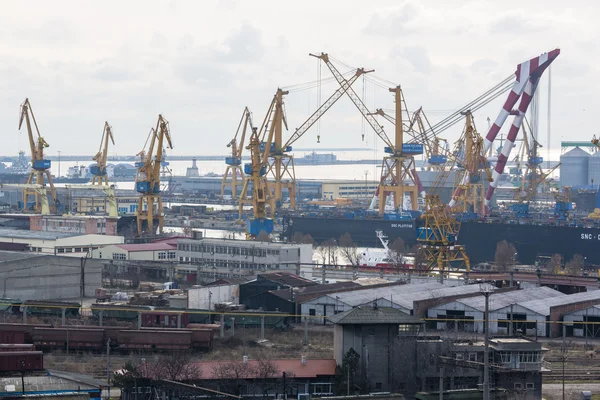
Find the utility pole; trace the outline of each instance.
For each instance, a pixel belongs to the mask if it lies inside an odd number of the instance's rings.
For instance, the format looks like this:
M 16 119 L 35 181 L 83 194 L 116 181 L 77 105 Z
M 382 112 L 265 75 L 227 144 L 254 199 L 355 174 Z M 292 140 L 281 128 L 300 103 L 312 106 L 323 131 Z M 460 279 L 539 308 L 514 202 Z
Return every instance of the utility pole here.
M 485 297 L 485 304 L 484 327 L 485 334 L 484 361 L 484 370 L 483 393 L 483 400 L 490 400 L 489 368 L 489 296 L 493 293 L 493 289 L 486 283 L 482 289 L 482 293 Z
M 60 178 L 61 170 L 61 152 L 59 149 L 58 154 L 58 178 Z M 39 185 L 39 182 L 38 183 Z
M 108 397 L 110 400 L 110 380 L 111 374 L 110 369 L 111 371 L 110 362 L 110 338 L 108 338 L 106 346 L 107 358 L 106 364 L 107 376 L 107 389 Z
M 565 341 L 566 333 L 566 327 L 564 323 L 563 322 L 562 329 L 562 344 L 561 348 L 562 360 L 562 400 L 565 400 L 565 369 L 566 347 Z

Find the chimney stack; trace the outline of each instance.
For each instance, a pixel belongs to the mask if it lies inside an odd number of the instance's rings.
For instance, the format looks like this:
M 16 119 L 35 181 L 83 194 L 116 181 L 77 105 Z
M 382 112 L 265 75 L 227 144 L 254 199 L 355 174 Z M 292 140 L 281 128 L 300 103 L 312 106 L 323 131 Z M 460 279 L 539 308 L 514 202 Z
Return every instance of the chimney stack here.
M 243 357 L 243 364 L 246 365 L 248 364 L 248 357 L 249 356 L 245 355 Z
M 307 362 L 306 357 L 307 356 L 303 356 L 302 355 L 301 360 L 302 365 L 306 365 Z

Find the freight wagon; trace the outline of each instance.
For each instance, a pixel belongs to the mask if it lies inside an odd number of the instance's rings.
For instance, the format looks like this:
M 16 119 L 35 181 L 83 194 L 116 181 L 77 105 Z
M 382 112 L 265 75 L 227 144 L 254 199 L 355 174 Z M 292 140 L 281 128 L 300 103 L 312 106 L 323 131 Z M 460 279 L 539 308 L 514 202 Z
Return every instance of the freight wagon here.
M 103 320 L 110 319 L 121 321 L 136 321 L 140 312 L 147 312 L 153 310 L 153 307 L 149 306 L 134 306 L 123 304 L 92 304 L 91 307 L 92 314 L 96 319 L 100 319 L 100 313 L 102 313 Z
M 4 352 L 0 353 L 0 372 L 31 371 L 38 371 L 44 369 L 43 362 L 43 353 L 40 351 L 31 351 L 27 352 Z
M 191 348 L 192 340 L 192 330 L 124 330 L 119 332 L 118 337 L 119 348 L 125 350 L 132 350 L 136 349 L 145 350 L 187 350 Z
M 18 352 L 35 351 L 35 346 L 32 344 L 9 344 L 4 343 L 0 344 L 0 352 Z
M 17 344 L 32 343 L 32 339 L 31 335 L 35 327 L 44 327 L 48 328 L 51 326 L 49 325 L 38 324 L 40 325 L 29 324 L 0 323 L 0 342 L 10 344 Z
M 190 330 L 192 331 L 191 347 L 195 349 L 201 349 L 208 350 L 212 349 L 214 337 L 216 330 L 211 328 L 201 328 L 194 326 L 200 324 L 190 324 L 185 331 Z M 149 328 L 145 327 L 140 330 L 145 332 L 150 331 L 165 333 L 174 332 L 181 332 L 181 329 L 157 328 Z M 217 324 L 217 330 L 219 327 Z
M 293 319 L 293 317 L 289 317 L 284 314 L 280 315 L 276 312 L 268 311 L 262 311 L 253 315 L 251 311 L 247 311 L 239 314 L 231 314 L 225 316 L 225 328 L 229 329 L 232 325 L 232 316 L 234 319 L 235 327 L 250 328 L 261 328 L 262 314 L 264 314 L 264 322 L 265 328 L 279 330 L 286 330 L 294 328 L 290 323 Z
M 65 348 L 80 350 L 99 350 L 103 349 L 104 339 L 104 330 L 98 329 L 83 329 L 61 328 L 35 328 L 32 335 L 33 343 L 36 347 L 52 349 L 67 349 Z

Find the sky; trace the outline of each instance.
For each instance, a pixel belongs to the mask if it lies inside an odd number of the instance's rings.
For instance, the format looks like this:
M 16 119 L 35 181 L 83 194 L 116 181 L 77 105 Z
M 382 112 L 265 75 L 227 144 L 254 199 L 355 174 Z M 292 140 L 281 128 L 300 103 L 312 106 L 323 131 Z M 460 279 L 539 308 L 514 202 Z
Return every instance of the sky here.
M 29 150 L 26 133 L 18 130 L 19 105 L 28 97 L 42 135 L 50 145 L 45 154 L 81 155 L 97 153 L 105 120 L 112 125 L 116 143 L 109 154 L 135 154 L 142 149 L 148 133 L 160 112 L 170 123 L 174 155 L 209 155 L 226 154 L 245 105 L 251 108 L 256 126 L 262 119 L 277 88 L 317 81 L 319 76 L 326 82 L 307 90 L 291 91 L 285 99 L 289 135 L 316 109 L 319 91 L 323 101 L 337 89 L 325 64 L 307 54 L 325 52 L 341 62 L 335 64 L 344 73 L 357 66 L 376 70 L 369 75 L 401 86 L 410 112 L 421 106 L 433 122 L 465 104 L 516 71 L 516 64 L 558 47 L 562 54 L 552 63 L 551 150 L 557 154 L 562 140 L 589 141 L 598 130 L 595 118 L 599 108 L 600 57 L 596 45 L 600 32 L 596 19 L 600 12 L 600 3 L 593 1 L 396 1 L 361 2 L 352 0 L 304 1 L 155 1 L 151 0 L 5 2 L 0 19 L 0 125 L 3 137 L 0 155 L 16 155 L 19 149 Z M 295 144 L 295 148 L 379 148 L 383 147 L 348 98 L 344 96 Z M 394 107 L 392 94 L 371 81 L 357 80 L 353 87 L 370 109 Z M 540 85 L 540 143 L 547 148 L 547 72 Z M 502 97 L 474 114 L 478 130 L 485 133 L 488 118 L 495 119 L 506 96 Z M 453 141 L 462 129 L 462 122 L 442 134 Z

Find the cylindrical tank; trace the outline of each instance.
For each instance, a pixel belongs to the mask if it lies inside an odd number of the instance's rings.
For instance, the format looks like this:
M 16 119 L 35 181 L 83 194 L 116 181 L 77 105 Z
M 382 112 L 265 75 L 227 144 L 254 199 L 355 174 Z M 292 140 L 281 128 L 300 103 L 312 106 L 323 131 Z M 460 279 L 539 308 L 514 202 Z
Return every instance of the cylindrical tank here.
M 592 179 L 595 186 L 600 183 L 600 152 L 596 152 L 588 158 L 588 180 L 587 184 L 592 184 Z
M 561 186 L 580 186 L 588 184 L 588 159 L 590 158 L 590 154 L 577 147 L 560 156 L 561 167 L 560 165 L 560 180 Z

